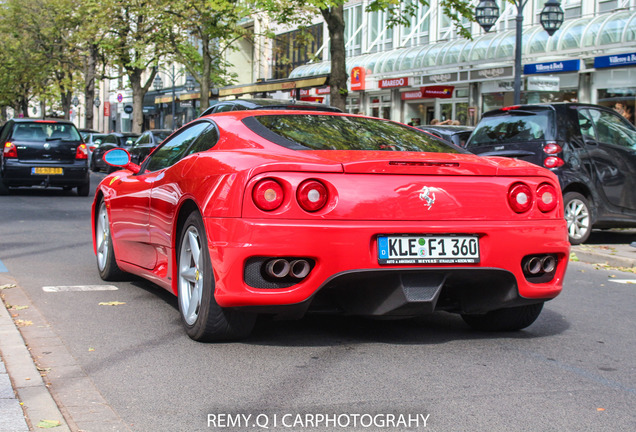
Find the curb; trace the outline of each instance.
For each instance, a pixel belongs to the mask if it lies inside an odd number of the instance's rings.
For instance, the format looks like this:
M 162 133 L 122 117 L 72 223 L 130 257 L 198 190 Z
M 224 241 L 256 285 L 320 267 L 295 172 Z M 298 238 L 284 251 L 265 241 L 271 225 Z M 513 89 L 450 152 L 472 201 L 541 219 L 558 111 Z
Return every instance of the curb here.
M 611 267 L 626 268 L 632 268 L 636 267 L 636 256 L 632 258 L 624 253 L 622 254 L 617 254 L 611 251 L 603 251 L 598 249 L 593 246 L 583 245 L 578 246 L 574 246 L 570 249 L 572 254 L 573 252 L 580 262 L 591 264 L 596 264 L 607 265 Z
M 30 430 L 35 430 L 37 424 L 42 420 L 59 421 L 60 425 L 50 429 L 57 432 L 70 432 L 68 425 L 50 393 L 27 348 L 24 340 L 21 335 L 4 303 L 4 301 L 0 309 L 0 351 L 7 371 L 24 411 L 24 415 Z M 6 278 L 1 278 L 0 283 L 5 284 Z

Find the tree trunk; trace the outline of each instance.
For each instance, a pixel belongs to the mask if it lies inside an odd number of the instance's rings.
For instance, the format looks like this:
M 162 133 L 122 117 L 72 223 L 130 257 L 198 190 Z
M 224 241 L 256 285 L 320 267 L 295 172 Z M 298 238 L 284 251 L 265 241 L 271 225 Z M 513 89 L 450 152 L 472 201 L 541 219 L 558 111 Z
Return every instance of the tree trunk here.
M 329 80 L 330 90 L 330 104 L 345 111 L 347 94 L 348 94 L 347 84 L 348 77 L 346 67 L 345 42 L 344 34 L 345 26 L 343 8 L 343 4 L 327 9 L 320 9 L 327 25 L 330 38 L 331 72 Z
M 211 74 L 211 64 L 212 60 L 210 55 L 209 38 L 207 35 L 203 35 L 202 40 L 202 72 L 200 82 L 200 112 L 202 112 L 209 107 L 210 84 L 211 80 L 210 76 Z
M 89 51 L 86 58 L 85 79 L 85 86 L 84 90 L 85 100 L 85 127 L 89 129 L 94 129 L 94 111 L 93 109 L 95 94 L 96 65 L 97 61 L 97 46 L 92 43 L 89 47 Z
M 143 132 L 143 100 L 146 92 L 141 84 L 141 75 L 142 71 L 139 69 L 129 70 L 128 76 L 130 80 L 133 93 L 133 111 L 132 132 L 139 134 Z

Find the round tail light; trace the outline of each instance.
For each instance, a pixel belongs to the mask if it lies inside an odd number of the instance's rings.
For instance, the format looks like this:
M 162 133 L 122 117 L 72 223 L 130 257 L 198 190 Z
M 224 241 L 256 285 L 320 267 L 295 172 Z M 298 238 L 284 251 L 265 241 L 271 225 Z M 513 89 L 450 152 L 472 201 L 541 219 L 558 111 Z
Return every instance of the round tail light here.
M 538 207 L 543 213 L 549 212 L 555 209 L 557 205 L 557 192 L 556 188 L 549 184 L 545 183 L 539 186 L 537 190 L 537 201 Z
M 509 204 L 513 211 L 517 213 L 523 213 L 528 211 L 532 206 L 532 192 L 529 186 L 522 183 L 516 183 L 511 186 L 508 195 L 508 200 Z
M 544 161 L 544 166 L 547 168 L 557 168 L 564 165 L 564 160 L 558 157 L 554 156 L 548 156 Z
M 544 153 L 551 155 L 554 155 L 561 152 L 562 151 L 562 147 L 556 143 L 554 142 L 549 142 L 544 145 L 543 149 Z
M 300 184 L 297 191 L 297 199 L 299 204 L 305 211 L 312 212 L 318 211 L 324 207 L 328 200 L 328 190 L 324 184 L 316 180 L 307 180 Z
M 277 181 L 270 179 L 265 179 L 258 182 L 255 186 L 252 193 L 253 200 L 256 206 L 262 210 L 267 211 L 271 211 L 277 209 L 283 203 L 284 193 L 282 186 Z

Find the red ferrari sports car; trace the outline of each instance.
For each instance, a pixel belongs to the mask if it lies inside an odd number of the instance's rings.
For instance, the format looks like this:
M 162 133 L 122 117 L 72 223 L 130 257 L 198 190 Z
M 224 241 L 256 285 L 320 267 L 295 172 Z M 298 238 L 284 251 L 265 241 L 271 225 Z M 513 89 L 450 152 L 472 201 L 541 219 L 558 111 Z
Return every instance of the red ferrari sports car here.
M 381 119 L 337 113 L 259 110 L 219 113 L 190 122 L 162 143 L 140 166 L 131 163 L 126 150 L 114 149 L 105 156 L 109 164 L 125 168 L 104 178 L 96 191 L 92 216 L 95 251 L 99 273 L 104 280 L 114 280 L 128 273 L 142 276 L 177 295 L 181 317 L 188 335 L 195 340 L 221 340 L 245 337 L 252 331 L 258 313 L 298 319 L 310 310 L 370 316 L 411 317 L 436 311 L 458 312 L 470 326 L 482 330 L 518 330 L 531 325 L 539 315 L 544 302 L 560 294 L 570 251 L 558 180 L 548 169 L 507 158 L 481 158 L 405 125 Z

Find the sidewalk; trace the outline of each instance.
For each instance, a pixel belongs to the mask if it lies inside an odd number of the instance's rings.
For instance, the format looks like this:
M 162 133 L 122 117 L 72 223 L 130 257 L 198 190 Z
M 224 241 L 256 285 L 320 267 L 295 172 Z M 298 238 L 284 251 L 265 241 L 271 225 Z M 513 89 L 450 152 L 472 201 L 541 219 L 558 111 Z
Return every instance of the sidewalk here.
M 41 429 L 37 427 L 40 422 L 53 422 L 46 430 L 58 432 L 69 432 L 70 430 L 66 422 L 37 369 L 20 333 L 3 302 L 0 306 L 0 432 L 27 432 Z M 636 241 L 636 229 L 632 232 L 624 232 L 617 235 L 611 233 L 603 233 L 590 238 L 590 243 L 572 247 L 570 260 L 636 271 L 636 247 L 630 246 L 630 241 Z M 10 285 L 13 281 L 5 275 L 0 275 L 0 287 Z M 51 427 L 57 422 L 59 426 Z
M 27 432 L 35 430 L 40 430 L 39 425 L 55 432 L 71 432 L 37 369 L 20 333 L 3 302 L 0 302 L 0 432 Z M 11 280 L 3 275 L 0 279 L 0 287 L 12 286 Z

